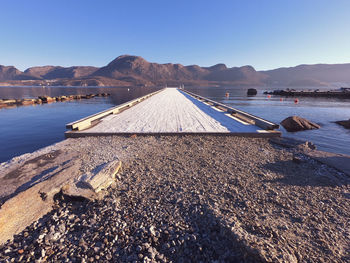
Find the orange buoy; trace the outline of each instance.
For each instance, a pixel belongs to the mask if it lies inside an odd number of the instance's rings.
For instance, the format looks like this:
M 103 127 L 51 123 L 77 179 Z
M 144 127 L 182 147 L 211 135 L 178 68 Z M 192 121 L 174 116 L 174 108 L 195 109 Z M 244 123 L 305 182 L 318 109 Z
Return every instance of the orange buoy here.
M 298 104 L 299 100 L 297 97 L 294 101 L 295 104 Z
M 267 98 L 271 98 L 271 95 L 268 95 Z
M 226 91 L 225 97 L 228 98 L 229 97 L 229 93 L 227 92 Z

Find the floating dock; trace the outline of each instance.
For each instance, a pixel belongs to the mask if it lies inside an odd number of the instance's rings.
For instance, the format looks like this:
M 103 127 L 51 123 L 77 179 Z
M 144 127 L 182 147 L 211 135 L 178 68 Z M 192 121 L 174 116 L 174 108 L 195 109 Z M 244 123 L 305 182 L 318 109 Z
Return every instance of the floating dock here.
M 67 124 L 66 127 L 72 130 L 65 133 L 66 137 L 102 136 L 119 135 L 169 135 L 192 134 L 204 134 L 227 135 L 254 137 L 277 137 L 281 135 L 281 131 L 274 131 L 280 127 L 276 124 L 253 115 L 197 95 L 183 89 L 173 88 L 166 88 L 147 95 L 74 122 Z

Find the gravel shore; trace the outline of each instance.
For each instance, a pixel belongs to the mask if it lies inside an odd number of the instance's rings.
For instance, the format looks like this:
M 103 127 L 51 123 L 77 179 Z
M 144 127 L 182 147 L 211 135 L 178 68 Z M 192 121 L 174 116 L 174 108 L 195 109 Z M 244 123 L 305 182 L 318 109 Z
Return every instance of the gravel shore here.
M 82 160 L 81 172 L 87 171 L 104 162 L 119 159 L 124 163 L 116 183 L 109 188 L 106 196 L 100 201 L 73 200 L 63 195 L 57 195 L 54 211 L 28 227 L 12 241 L 0 246 L 0 262 L 30 262 L 36 260 L 40 262 L 108 262 L 267 262 L 350 262 L 350 179 L 341 172 L 308 158 L 300 149 L 288 149 L 271 143 L 266 139 L 259 139 L 219 136 L 151 136 L 147 137 L 110 137 L 70 139 L 58 144 L 50 150 L 66 151 Z M 18 159 L 9 164 L 2 164 L 3 169 L 22 165 L 25 160 Z

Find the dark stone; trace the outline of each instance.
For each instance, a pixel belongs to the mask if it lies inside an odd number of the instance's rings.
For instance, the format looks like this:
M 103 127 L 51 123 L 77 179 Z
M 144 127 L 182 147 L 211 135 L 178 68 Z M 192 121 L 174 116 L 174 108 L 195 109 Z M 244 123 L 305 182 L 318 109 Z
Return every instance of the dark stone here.
M 350 119 L 348 120 L 338 121 L 334 122 L 342 126 L 347 129 L 350 129 Z
M 293 158 L 293 162 L 297 163 L 298 164 L 302 163 L 304 161 L 298 156 L 294 156 Z
M 253 95 L 257 95 L 257 90 L 253 88 L 251 88 L 247 90 L 247 95 L 252 96 Z
M 44 103 L 48 103 L 51 102 L 56 101 L 56 98 L 54 98 L 47 96 L 41 96 L 37 97 L 42 100 L 41 101 Z

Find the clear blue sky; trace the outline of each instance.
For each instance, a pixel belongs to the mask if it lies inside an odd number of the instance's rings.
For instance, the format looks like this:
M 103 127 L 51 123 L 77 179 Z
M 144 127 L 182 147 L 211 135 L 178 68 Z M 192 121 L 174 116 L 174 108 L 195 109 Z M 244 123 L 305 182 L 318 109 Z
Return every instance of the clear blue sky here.
M 302 64 L 325 63 L 343 63 L 350 62 L 350 0 L 218 0 L 214 1 L 196 0 L 138 0 L 113 1 L 95 0 L 0 0 L 0 65 L 13 65 L 22 70 L 30 66 L 49 65 L 60 65 L 64 66 L 81 65 L 103 66 L 121 54 L 139 55 L 152 62 L 166 63 L 197 64 L 204 66 L 222 63 L 232 66 L 252 65 L 258 70 Z

